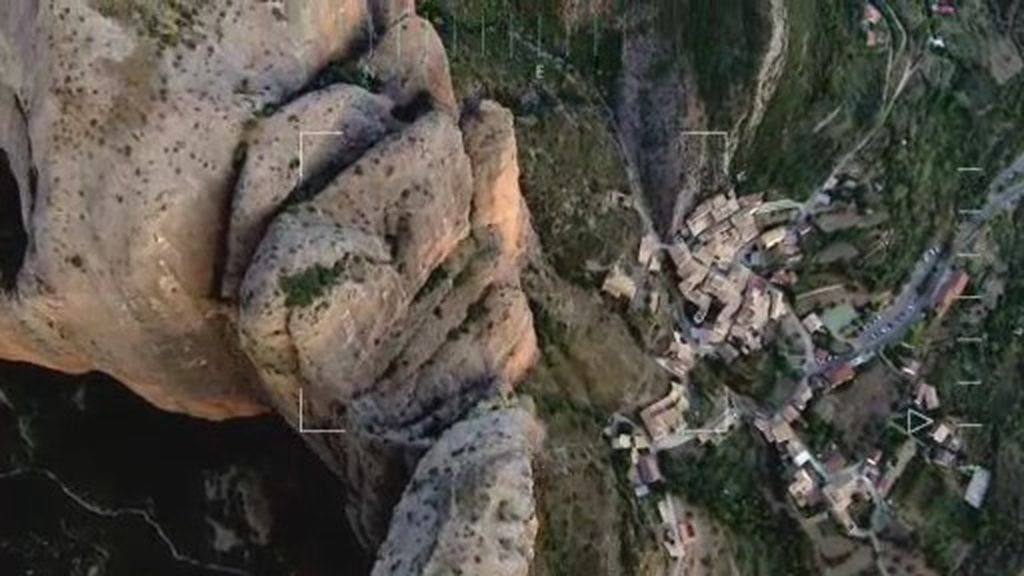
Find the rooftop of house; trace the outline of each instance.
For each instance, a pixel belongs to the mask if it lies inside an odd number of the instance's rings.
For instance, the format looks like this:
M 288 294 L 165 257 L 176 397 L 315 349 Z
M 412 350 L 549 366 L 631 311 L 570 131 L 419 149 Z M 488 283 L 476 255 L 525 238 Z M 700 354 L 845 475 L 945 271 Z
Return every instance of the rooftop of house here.
M 873 24 L 879 23 L 883 17 L 881 13 L 874 5 L 866 1 L 865 5 L 863 18 L 866 23 Z
M 967 503 L 976 509 L 980 508 L 983 502 L 989 486 L 991 478 L 991 474 L 987 469 L 980 467 L 976 467 L 965 491 L 964 498 Z
M 945 314 L 956 299 L 962 295 L 967 286 L 970 278 L 966 272 L 958 270 L 952 274 L 939 291 L 938 298 L 937 314 L 941 316 Z
M 820 498 L 820 492 L 817 484 L 812 476 L 805 468 L 800 468 L 794 475 L 793 480 L 788 487 L 788 491 L 799 507 L 806 507 L 814 504 L 817 499 Z
M 664 478 L 660 469 L 656 455 L 652 453 L 645 453 L 640 455 L 637 465 L 637 470 L 642 482 L 648 485 L 662 482 Z
M 934 386 L 921 381 L 917 387 L 915 394 L 915 403 L 926 411 L 934 410 L 940 408 L 940 402 L 937 390 Z
M 680 426 L 685 426 L 684 413 L 689 408 L 684 386 L 672 382 L 669 394 L 641 410 L 641 419 L 652 439 L 657 440 L 675 432 Z
M 853 367 L 849 364 L 844 362 L 828 370 L 824 375 L 830 386 L 834 388 L 848 382 L 856 377 L 856 373 Z

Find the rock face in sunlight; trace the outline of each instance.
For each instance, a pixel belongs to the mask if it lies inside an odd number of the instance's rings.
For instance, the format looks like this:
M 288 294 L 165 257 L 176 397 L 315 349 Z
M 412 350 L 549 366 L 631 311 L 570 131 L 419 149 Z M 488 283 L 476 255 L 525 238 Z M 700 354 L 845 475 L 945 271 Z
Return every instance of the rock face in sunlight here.
M 345 484 L 348 516 L 361 542 L 371 550 L 387 536 L 392 509 L 404 492 L 403 514 L 423 493 L 408 482 L 424 453 L 468 470 L 485 467 L 480 455 L 451 447 L 471 436 L 515 457 L 479 477 L 450 479 L 472 493 L 503 493 L 510 503 L 498 524 L 483 518 L 477 532 L 490 539 L 480 551 L 497 573 L 526 574 L 535 532 L 530 464 L 537 426 L 523 410 L 480 415 L 473 407 L 510 394 L 538 354 L 532 318 L 518 278 L 531 225 L 518 185 L 517 151 L 511 113 L 491 101 L 457 103 L 443 46 L 431 23 L 415 15 L 411 2 L 351 0 L 238 3 L 223 10 L 203 0 L 184 0 L 162 7 L 135 0 L 15 0 L 0 9 L 0 145 L 5 163 L 4 207 L 12 206 L 26 241 L 3 241 L 5 293 L 0 298 L 0 356 L 70 372 L 105 371 L 160 408 L 215 420 L 275 410 L 297 429 L 343 429 L 346 433 L 303 436 Z M 460 514 L 435 518 L 445 550 L 466 546 L 455 531 L 477 521 Z M 421 556 L 404 534 L 407 525 L 394 525 L 387 555 Z M 475 555 L 463 552 L 441 558 L 440 547 L 426 565 L 451 568 Z M 511 537 L 515 559 L 503 548 Z

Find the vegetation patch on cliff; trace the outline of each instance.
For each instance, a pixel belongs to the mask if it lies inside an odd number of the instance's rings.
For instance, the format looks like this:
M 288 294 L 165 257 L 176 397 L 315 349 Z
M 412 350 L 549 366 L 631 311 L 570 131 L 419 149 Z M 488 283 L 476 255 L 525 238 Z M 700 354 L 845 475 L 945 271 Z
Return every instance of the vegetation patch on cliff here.
M 336 266 L 327 267 L 320 264 L 317 264 L 298 273 L 282 277 L 280 281 L 280 286 L 286 297 L 285 305 L 289 307 L 304 307 L 310 305 L 336 283 L 341 273 L 340 269 Z
M 156 40 L 163 47 L 173 47 L 181 43 L 193 49 L 202 38 L 202 34 L 198 32 L 196 24 L 202 9 L 209 5 L 209 0 L 161 0 L 157 1 L 137 0 L 92 0 L 94 8 L 104 16 L 132 25 L 142 34 Z
M 312 304 L 324 295 L 344 278 L 351 278 L 357 281 L 361 280 L 367 262 L 362 257 L 349 254 L 329 267 L 318 263 L 299 272 L 281 277 L 279 287 L 285 295 L 285 305 L 290 308 L 295 307 L 305 307 Z
M 645 565 L 660 560 L 661 554 L 623 474 L 619 471 L 601 432 L 612 412 L 633 409 L 623 404 L 654 399 L 666 385 L 663 371 L 650 361 L 632 338 L 622 319 L 604 309 L 600 300 L 565 281 L 535 272 L 524 275 L 541 349 L 541 359 L 519 389 L 535 398 L 538 414 L 546 425 L 547 439 L 537 465 L 538 514 L 541 520 L 534 566 L 536 576 L 587 574 L 643 574 Z

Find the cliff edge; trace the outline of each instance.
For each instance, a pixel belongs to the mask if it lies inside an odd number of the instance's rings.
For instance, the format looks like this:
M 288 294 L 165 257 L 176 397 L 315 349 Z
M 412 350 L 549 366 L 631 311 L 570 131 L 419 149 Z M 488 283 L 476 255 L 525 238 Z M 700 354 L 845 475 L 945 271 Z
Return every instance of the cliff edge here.
M 319 0 L 228 4 L 191 0 L 156 3 L 131 0 L 16 0 L 0 5 L 0 194 L 4 231 L 0 238 L 0 356 L 70 372 L 105 371 L 158 407 L 211 420 L 277 411 L 300 433 L 347 486 L 349 519 L 367 548 L 388 542 L 374 574 L 438 573 L 466 561 L 463 573 L 526 574 L 536 527 L 532 514 L 531 455 L 539 436 L 533 416 L 517 407 L 481 413 L 481 407 L 508 397 L 537 356 L 532 317 L 518 278 L 531 224 L 520 193 L 512 115 L 493 101 L 456 103 L 443 44 L 430 22 L 418 17 L 411 1 Z M 492 567 L 480 573 L 466 551 L 389 568 L 394 558 L 424 556 L 408 539 L 409 521 L 398 516 L 420 509 L 438 457 L 468 474 L 443 481 L 481 498 L 504 493 L 512 520 L 494 523 L 458 512 L 434 518 L 439 551 L 448 550 L 458 527 L 479 522 L 479 554 Z M 452 447 L 471 438 L 481 451 Z M 514 539 L 515 559 L 504 541 Z

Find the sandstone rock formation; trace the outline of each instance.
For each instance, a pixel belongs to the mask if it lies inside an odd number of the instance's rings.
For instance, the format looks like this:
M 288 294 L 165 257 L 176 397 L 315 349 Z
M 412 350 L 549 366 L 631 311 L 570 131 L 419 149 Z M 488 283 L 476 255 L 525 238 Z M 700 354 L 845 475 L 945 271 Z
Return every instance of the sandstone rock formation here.
M 380 80 L 387 95 L 400 107 L 413 105 L 419 99 L 425 100 L 434 106 L 455 115 L 458 109 L 450 80 L 448 61 L 441 39 L 429 22 L 413 14 L 396 21 L 383 35 L 379 44 L 375 45 L 367 63 L 370 72 Z
M 530 313 L 517 276 L 528 222 L 516 180 L 515 146 L 510 113 L 487 101 L 465 113 L 462 132 L 445 112 L 427 112 L 403 129 L 382 140 L 311 197 L 294 201 L 272 221 L 249 265 L 239 296 L 239 325 L 243 346 L 255 365 L 277 410 L 296 425 L 314 429 L 346 429 L 345 436 L 323 436 L 312 440 L 326 460 L 358 490 L 352 520 L 366 534 L 383 537 L 382 511 L 395 501 L 402 486 L 390 480 L 407 476 L 409 465 L 435 435 L 481 399 L 508 392 L 534 359 L 536 348 Z M 299 393 L 305 394 L 300 422 Z
M 456 103 L 442 40 L 409 0 L 317 0 L 219 5 L 201 0 L 179 0 L 162 5 L 134 0 L 14 0 L 0 6 L 0 203 L 7 232 L 0 236 L 0 356 L 74 372 L 102 369 L 159 407 L 217 420 L 275 410 L 299 430 L 344 429 L 344 434 L 306 434 L 305 438 L 346 484 L 351 523 L 371 550 L 385 538 L 393 509 L 424 452 L 480 478 L 454 477 L 445 481 L 477 495 L 508 499 L 500 522 L 483 521 L 477 532 L 497 530 L 478 553 L 496 573 L 525 574 L 533 532 L 529 455 L 537 438 L 536 425 L 520 410 L 479 414 L 459 424 L 479 403 L 508 396 L 537 356 L 530 311 L 518 277 L 531 226 L 520 191 L 512 115 L 494 102 Z M 417 570 L 472 560 L 461 529 L 477 519 L 459 513 L 435 517 L 440 547 Z M 396 525 L 385 557 L 425 558 L 422 551 L 399 551 L 409 524 Z M 423 480 L 406 490 L 405 512 L 426 496 Z M 458 443 L 488 438 L 483 452 L 457 450 Z M 378 567 L 378 573 L 418 573 Z
M 72 372 L 97 369 L 111 373 L 157 406 L 209 418 L 240 416 L 264 411 L 254 370 L 237 346 L 229 308 L 215 299 L 226 217 L 236 172 L 235 159 L 246 124 L 255 112 L 304 86 L 326 63 L 345 55 L 358 40 L 369 12 L 360 0 L 314 0 L 276 4 L 238 2 L 223 11 L 198 0 L 161 3 L 120 0 L 16 0 L 0 4 L 0 65 L 2 116 L 16 125 L 0 134 L 0 146 L 12 160 L 28 245 L 22 267 L 5 276 L 16 276 L 16 297 L 0 298 L 0 354 Z
M 472 416 L 448 430 L 421 460 L 401 501 L 395 510 L 392 528 L 380 551 L 372 576 L 419 574 L 478 574 L 492 576 L 513 576 L 527 574 L 533 557 L 533 543 L 538 526 L 533 495 L 532 457 L 542 441 L 539 427 L 529 412 L 520 408 L 496 408 Z
M 250 259 L 272 217 L 296 187 L 311 185 L 311 179 L 304 176 L 331 173 L 331 166 L 349 165 L 391 129 L 391 101 L 358 87 L 346 84 L 336 84 L 319 91 L 305 95 L 288 104 L 272 116 L 256 124 L 247 139 L 245 169 L 240 176 L 232 199 L 226 258 L 221 285 L 221 295 L 228 299 L 234 299 Z

